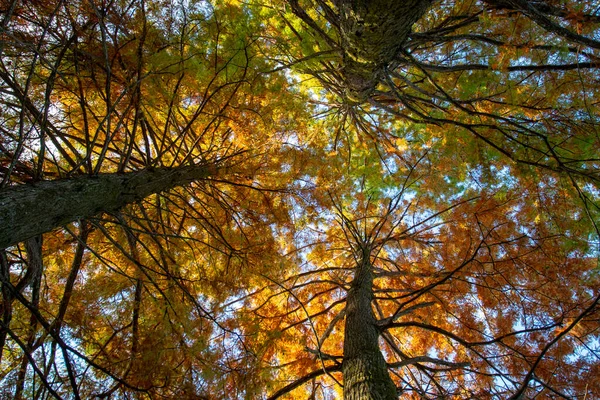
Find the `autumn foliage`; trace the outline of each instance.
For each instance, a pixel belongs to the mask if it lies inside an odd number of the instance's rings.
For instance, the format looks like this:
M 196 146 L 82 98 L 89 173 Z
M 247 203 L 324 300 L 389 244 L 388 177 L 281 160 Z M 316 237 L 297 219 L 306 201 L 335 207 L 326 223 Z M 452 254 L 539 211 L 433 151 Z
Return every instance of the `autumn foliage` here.
M 504 399 L 539 398 L 591 399 L 600 397 L 600 31 L 600 9 L 595 1 L 515 0 L 450 1 L 332 0 L 212 1 L 0 1 L 0 240 L 0 397 L 22 399 L 74 398 L 153 399 Z

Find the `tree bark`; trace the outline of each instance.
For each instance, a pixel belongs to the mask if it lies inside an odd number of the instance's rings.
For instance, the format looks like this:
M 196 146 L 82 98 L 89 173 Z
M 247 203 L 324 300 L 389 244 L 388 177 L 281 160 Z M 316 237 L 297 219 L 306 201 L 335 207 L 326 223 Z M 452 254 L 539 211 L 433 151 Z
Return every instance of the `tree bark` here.
M 414 24 L 424 15 L 433 0 L 335 0 L 340 20 L 340 32 L 343 54 L 343 73 L 346 86 L 346 92 L 347 100 L 358 105 L 368 99 L 382 78 L 384 70 L 397 56 L 408 37 Z
M 364 249 L 347 297 L 344 345 L 343 374 L 344 384 L 344 400 L 394 400 L 398 398 L 395 386 L 389 375 L 386 362 L 379 347 L 379 332 L 371 304 L 373 297 L 373 272 L 368 249 Z
M 9 187 L 0 192 L 0 249 L 16 244 L 34 236 L 39 235 L 80 219 L 85 219 L 104 212 L 113 212 L 126 205 L 143 199 L 152 194 L 162 192 L 198 180 L 206 178 L 216 169 L 202 165 L 146 170 L 121 174 L 113 173 L 43 182 Z

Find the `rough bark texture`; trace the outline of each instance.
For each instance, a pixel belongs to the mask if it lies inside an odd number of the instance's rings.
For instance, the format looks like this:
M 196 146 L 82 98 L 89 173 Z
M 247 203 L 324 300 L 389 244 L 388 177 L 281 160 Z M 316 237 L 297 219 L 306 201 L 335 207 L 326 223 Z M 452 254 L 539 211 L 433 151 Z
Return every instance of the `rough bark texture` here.
M 397 400 L 396 388 L 388 373 L 386 362 L 379 348 L 379 333 L 371 304 L 373 296 L 373 274 L 368 252 L 365 250 L 362 256 L 360 264 L 357 268 L 347 299 L 344 346 L 343 375 L 345 400 Z
M 363 103 L 374 90 L 381 79 L 384 69 L 396 58 L 417 20 L 421 18 L 434 0 L 335 0 L 338 9 L 340 21 L 340 31 L 342 42 L 343 54 L 344 76 L 348 100 L 357 103 Z
M 115 211 L 127 204 L 140 200 L 152 194 L 168 190 L 209 176 L 210 169 L 205 166 L 186 166 L 179 168 L 147 170 L 122 174 L 101 174 L 97 176 L 48 181 L 11 187 L 0 190 L 0 249 L 16 244 L 34 236 L 47 232 L 81 218 L 88 218 L 101 213 Z

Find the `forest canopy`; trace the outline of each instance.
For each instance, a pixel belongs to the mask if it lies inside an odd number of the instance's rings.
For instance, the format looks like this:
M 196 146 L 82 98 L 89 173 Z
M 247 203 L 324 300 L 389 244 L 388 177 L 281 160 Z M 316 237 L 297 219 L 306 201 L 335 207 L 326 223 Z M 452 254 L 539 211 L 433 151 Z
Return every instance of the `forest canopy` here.
M 210 0 L 100 0 L 46 1 L 1 0 L 0 12 L 0 397 L 20 399 L 511 399 L 538 398 L 591 399 L 600 397 L 600 10 L 596 0 Z

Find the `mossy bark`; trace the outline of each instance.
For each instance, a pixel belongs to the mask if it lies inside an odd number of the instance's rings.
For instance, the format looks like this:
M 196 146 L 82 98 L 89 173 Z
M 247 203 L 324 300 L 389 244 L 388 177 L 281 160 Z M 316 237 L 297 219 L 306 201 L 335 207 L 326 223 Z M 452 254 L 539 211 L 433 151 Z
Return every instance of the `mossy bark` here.
M 357 268 L 347 299 L 344 344 L 343 375 L 345 400 L 397 400 L 396 388 L 388 373 L 386 362 L 379 347 L 379 332 L 371 304 L 373 297 L 373 274 L 368 251 L 364 250 L 360 263 Z
M 372 94 L 382 77 L 384 69 L 396 58 L 407 39 L 415 22 L 424 15 L 433 0 L 335 0 L 340 20 L 340 31 L 343 53 L 343 74 L 345 79 L 347 100 L 354 103 L 362 103 Z
M 186 167 L 156 169 L 120 174 L 104 174 L 28 184 L 5 188 L 0 193 L 0 249 L 16 244 L 34 236 L 44 233 L 77 220 L 88 218 L 101 213 L 115 211 L 127 204 L 138 201 L 154 193 L 158 193 L 208 177 L 211 169 L 204 166 L 184 166 Z

